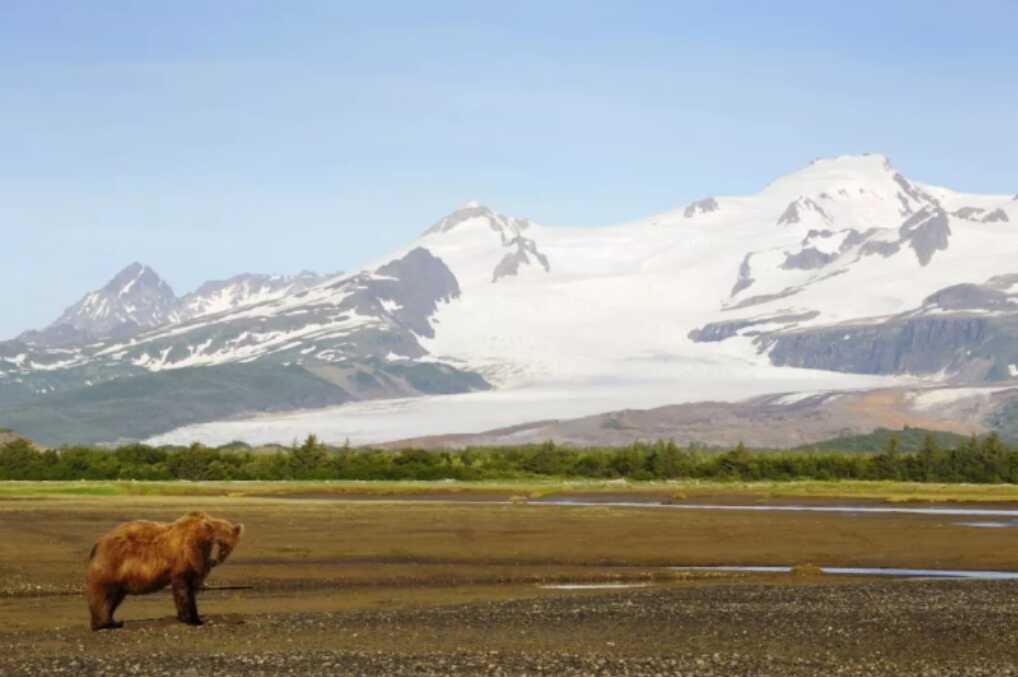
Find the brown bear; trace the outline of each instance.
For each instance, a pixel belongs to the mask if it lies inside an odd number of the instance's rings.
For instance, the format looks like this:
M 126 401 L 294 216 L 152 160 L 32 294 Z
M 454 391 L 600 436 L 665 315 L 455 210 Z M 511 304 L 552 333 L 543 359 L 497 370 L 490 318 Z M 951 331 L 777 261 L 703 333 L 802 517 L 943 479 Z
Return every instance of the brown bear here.
M 126 595 L 152 593 L 171 585 L 178 619 L 187 624 L 202 625 L 194 598 L 211 569 L 226 560 L 236 546 L 243 531 L 243 525 L 214 518 L 203 512 L 193 512 L 171 523 L 133 521 L 119 525 L 100 539 L 92 549 L 89 560 L 86 593 L 91 614 L 91 626 L 93 630 L 122 627 L 123 623 L 114 620 L 113 614 Z

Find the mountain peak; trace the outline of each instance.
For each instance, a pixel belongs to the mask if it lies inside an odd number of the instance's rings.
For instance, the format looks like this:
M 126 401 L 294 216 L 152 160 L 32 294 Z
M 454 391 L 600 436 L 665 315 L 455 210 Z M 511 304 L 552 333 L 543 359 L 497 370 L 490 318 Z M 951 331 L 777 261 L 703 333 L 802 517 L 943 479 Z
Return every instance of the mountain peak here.
M 177 298 L 170 286 L 149 266 L 135 261 L 120 271 L 101 289 L 87 293 L 80 301 L 68 308 L 56 321 L 39 335 L 42 342 L 58 342 L 69 332 L 94 338 L 123 337 L 144 329 L 158 326 L 173 318 Z
M 886 156 L 881 154 L 865 154 L 861 155 L 845 155 L 815 159 L 805 167 L 777 179 L 767 186 L 765 192 L 771 193 L 792 190 L 805 194 L 813 191 L 838 190 L 850 186 L 854 188 L 884 184 L 899 174 Z
M 809 166 L 825 166 L 830 167 L 834 166 L 857 170 L 867 171 L 878 170 L 895 172 L 895 170 L 888 156 L 881 153 L 863 153 L 861 154 L 847 154 L 818 158 L 812 161 Z
M 103 291 L 125 295 L 145 288 L 158 289 L 160 294 L 173 296 L 173 292 L 157 273 L 149 266 L 138 262 L 134 262 L 123 269 L 104 287 Z
M 144 264 L 138 261 L 134 261 L 123 269 L 118 274 L 118 276 L 128 273 L 137 274 L 145 270 L 151 268 L 146 264 Z
M 530 219 L 510 217 L 496 212 L 490 208 L 475 201 L 470 201 L 464 205 L 440 220 L 424 232 L 424 236 L 447 233 L 454 230 L 472 229 L 477 226 L 499 233 L 504 243 L 514 238 L 532 226 Z
M 425 231 L 423 235 L 428 235 L 448 232 L 468 222 L 477 220 L 489 223 L 499 217 L 494 211 L 476 201 L 469 201 L 441 219 Z
M 888 158 L 881 154 L 845 155 L 815 160 L 805 167 L 775 180 L 762 191 L 761 196 L 778 200 L 790 209 L 794 202 L 806 203 L 811 200 L 823 212 L 836 217 L 838 212 L 843 212 L 841 220 L 849 220 L 866 227 L 884 226 L 912 215 L 926 207 L 939 207 L 939 201 L 920 184 L 914 183 L 897 171 Z M 831 218 L 823 219 L 830 224 Z

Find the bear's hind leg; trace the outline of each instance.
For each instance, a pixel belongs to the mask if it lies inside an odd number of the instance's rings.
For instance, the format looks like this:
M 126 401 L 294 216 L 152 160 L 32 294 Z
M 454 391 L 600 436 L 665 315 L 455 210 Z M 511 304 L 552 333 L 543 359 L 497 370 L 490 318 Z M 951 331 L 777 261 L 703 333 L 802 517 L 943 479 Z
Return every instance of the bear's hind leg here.
M 97 630 L 103 628 L 108 621 L 105 610 L 106 605 L 105 590 L 100 586 L 96 586 L 90 583 L 87 588 L 86 595 L 90 613 L 90 623 L 92 630 Z
M 111 586 L 89 583 L 87 590 L 87 595 L 91 618 L 91 626 L 92 630 L 109 629 L 121 628 L 124 624 L 113 620 L 113 613 L 124 597 L 125 593 L 119 586 Z
M 108 616 L 109 620 L 109 627 L 114 628 L 120 628 L 124 626 L 123 622 L 115 621 L 113 617 L 115 612 L 125 598 L 127 593 L 123 588 L 117 587 L 109 592 L 108 604 L 109 606 L 109 612 Z

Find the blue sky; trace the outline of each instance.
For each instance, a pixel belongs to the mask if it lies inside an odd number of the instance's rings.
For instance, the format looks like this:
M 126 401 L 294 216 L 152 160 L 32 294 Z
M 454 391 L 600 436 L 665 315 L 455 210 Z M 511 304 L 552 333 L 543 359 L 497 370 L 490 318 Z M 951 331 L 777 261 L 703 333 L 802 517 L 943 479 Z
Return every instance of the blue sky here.
M 620 2 L 415 3 L 183 1 L 168 3 L 5 0 L 0 5 L 0 286 L 4 294 L 0 338 L 49 322 L 86 290 L 99 286 L 134 259 L 151 264 L 181 294 L 207 279 L 247 272 L 349 269 L 401 245 L 458 205 L 475 198 L 501 211 L 552 225 L 607 224 L 671 209 L 701 195 L 747 193 L 819 156 L 872 151 L 886 153 L 908 176 L 964 190 L 1018 193 L 1018 51 L 1014 47 L 1018 2 Z

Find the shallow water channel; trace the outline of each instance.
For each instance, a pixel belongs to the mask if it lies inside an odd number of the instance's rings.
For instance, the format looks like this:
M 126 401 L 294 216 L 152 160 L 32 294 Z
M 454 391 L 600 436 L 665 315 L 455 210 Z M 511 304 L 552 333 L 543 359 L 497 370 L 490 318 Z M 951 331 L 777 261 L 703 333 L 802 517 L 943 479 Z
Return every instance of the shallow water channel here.
M 759 505 L 670 503 L 655 501 L 604 501 L 562 498 L 530 500 L 529 505 L 566 506 L 650 508 L 682 510 L 729 511 L 841 513 L 850 514 L 906 514 L 975 517 L 1012 517 L 1015 521 L 1007 522 L 962 522 L 961 524 L 976 526 L 1018 526 L 1018 509 L 981 508 L 945 506 L 927 507 L 852 505 L 787 505 L 781 504 Z
M 907 577 L 908 578 L 941 578 L 987 580 L 1018 580 L 1018 572 L 981 570 L 955 570 L 912 568 L 827 567 L 829 566 L 818 567 L 823 574 L 834 575 Z M 674 566 L 669 568 L 678 571 L 690 571 L 746 573 L 791 573 L 794 569 L 790 566 Z

